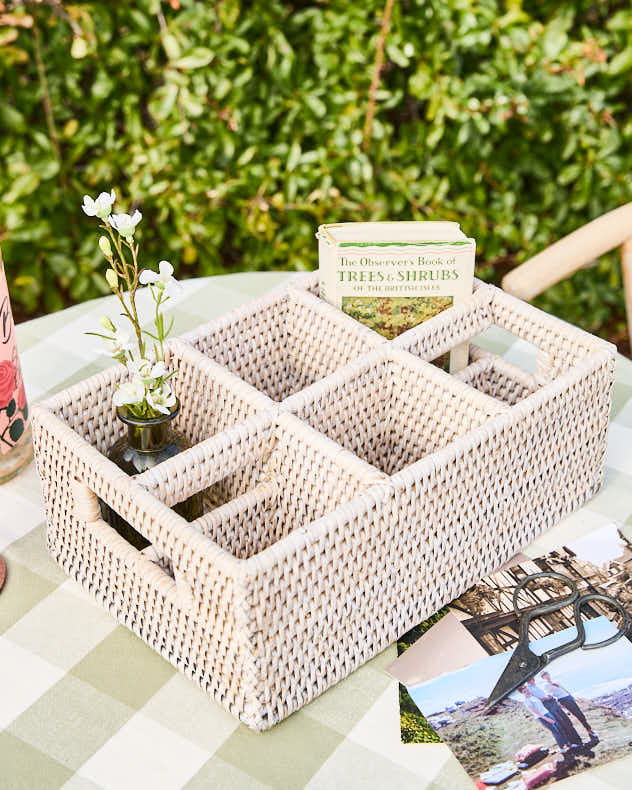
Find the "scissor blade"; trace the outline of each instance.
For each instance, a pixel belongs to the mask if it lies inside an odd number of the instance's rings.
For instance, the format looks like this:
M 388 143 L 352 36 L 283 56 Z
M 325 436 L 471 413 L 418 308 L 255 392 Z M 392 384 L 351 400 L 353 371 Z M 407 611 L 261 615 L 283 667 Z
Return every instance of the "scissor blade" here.
M 546 664 L 545 660 L 531 651 L 527 645 L 519 644 L 513 654 L 491 693 L 484 709 L 484 713 L 544 668 Z

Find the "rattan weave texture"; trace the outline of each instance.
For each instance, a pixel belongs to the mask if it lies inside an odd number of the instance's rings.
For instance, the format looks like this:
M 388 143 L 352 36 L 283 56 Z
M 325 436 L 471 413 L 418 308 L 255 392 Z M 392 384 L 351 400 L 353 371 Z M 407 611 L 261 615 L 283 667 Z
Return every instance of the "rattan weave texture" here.
M 117 618 L 247 725 L 260 731 L 274 725 L 362 664 L 585 501 L 601 485 L 615 356 L 612 346 L 480 282 L 469 303 L 449 309 L 390 342 L 317 298 L 317 275 L 308 275 L 169 343 L 168 366 L 179 372 L 172 382 L 182 405 L 176 424 L 194 446 L 136 478 L 126 476 L 103 455 L 122 432 L 112 404 L 113 386 L 126 372 L 117 366 L 81 382 L 32 410 L 36 458 L 46 504 L 48 548 L 59 564 Z M 493 324 L 500 325 L 537 347 L 537 369 L 529 374 L 472 344 L 469 367 L 452 377 L 429 362 Z M 100 518 L 99 498 L 109 504 L 153 543 L 151 552 L 139 553 Z M 207 508 L 198 520 L 188 524 L 169 507 L 202 490 Z

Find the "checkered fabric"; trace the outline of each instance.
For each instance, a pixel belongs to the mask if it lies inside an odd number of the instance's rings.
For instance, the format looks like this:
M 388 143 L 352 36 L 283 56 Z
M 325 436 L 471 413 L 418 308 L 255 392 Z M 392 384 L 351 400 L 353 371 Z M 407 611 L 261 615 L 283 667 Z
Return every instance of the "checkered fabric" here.
M 0 596 L 0 789 L 5 790 L 95 790 L 99 788 L 153 790 L 244 788 L 376 788 L 466 790 L 473 784 L 443 744 L 404 745 L 400 742 L 398 686 L 384 671 L 397 655 L 393 646 L 272 730 L 258 735 L 237 722 L 158 655 L 89 600 L 76 584 L 66 578 L 46 552 L 40 486 L 32 464 L 22 475 L 0 488 L 0 549 L 7 561 L 9 578 Z M 17 330 L 23 368 L 30 400 L 41 399 L 107 366 L 109 360 L 95 356 L 95 338 L 83 334 L 94 329 L 100 315 L 118 313 L 112 297 L 90 302 L 20 325 Z M 531 557 L 615 520 L 632 536 L 632 363 L 618 357 L 604 489 L 581 510 L 539 539 L 526 551 Z M 250 273 L 188 281 L 172 307 L 177 332 L 184 332 L 259 295 L 291 276 L 286 273 Z M 565 788 L 630 788 L 632 756 L 562 782 Z M 480 345 L 531 371 L 535 362 L 530 345 L 494 327 L 476 340 Z

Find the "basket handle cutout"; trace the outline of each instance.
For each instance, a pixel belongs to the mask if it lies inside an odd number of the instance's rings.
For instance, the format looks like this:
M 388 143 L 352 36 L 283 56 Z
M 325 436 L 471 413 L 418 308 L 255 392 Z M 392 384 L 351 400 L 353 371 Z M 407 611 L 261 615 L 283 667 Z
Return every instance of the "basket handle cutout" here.
M 84 523 L 87 528 L 101 544 L 106 546 L 107 550 L 114 551 L 131 567 L 132 567 L 147 580 L 160 586 L 163 594 L 175 596 L 178 606 L 192 610 L 193 605 L 193 597 L 190 585 L 182 571 L 172 563 L 171 558 L 165 555 L 160 555 L 152 544 L 141 550 L 133 545 L 103 518 L 102 502 L 96 494 L 85 482 L 75 478 L 72 485 L 73 513 L 76 519 Z

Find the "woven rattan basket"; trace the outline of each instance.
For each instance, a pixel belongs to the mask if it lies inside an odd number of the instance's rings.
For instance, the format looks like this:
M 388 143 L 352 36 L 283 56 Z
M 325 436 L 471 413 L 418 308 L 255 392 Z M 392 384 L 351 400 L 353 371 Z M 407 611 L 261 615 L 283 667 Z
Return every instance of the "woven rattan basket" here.
M 34 442 L 46 507 L 48 547 L 59 564 L 117 618 L 248 726 L 261 731 L 280 721 L 366 661 L 596 493 L 602 479 L 614 360 L 614 347 L 538 311 L 492 287 L 479 284 L 469 303 L 446 311 L 389 342 L 317 298 L 317 276 L 308 275 L 169 344 L 168 365 L 179 372 L 172 382 L 182 405 L 176 426 L 193 444 L 192 448 L 133 479 L 124 474 L 103 455 L 123 431 L 112 404 L 113 386 L 125 372 L 116 366 L 69 389 L 33 409 Z M 453 377 L 429 362 L 494 323 L 536 346 L 537 370 L 530 374 L 473 345 L 469 366 Z M 140 554 L 100 518 L 101 498 L 150 540 L 154 547 Z M 189 524 L 169 507 L 201 490 L 206 512 Z

